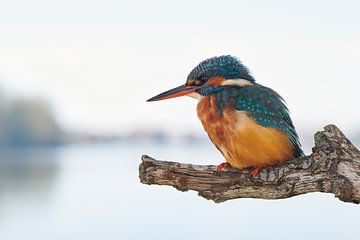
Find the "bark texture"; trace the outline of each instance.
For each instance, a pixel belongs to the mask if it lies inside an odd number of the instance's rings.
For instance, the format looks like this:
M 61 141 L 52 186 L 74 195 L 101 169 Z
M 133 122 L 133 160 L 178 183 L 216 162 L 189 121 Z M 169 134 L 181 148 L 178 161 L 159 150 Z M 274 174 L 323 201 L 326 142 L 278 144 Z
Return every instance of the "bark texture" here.
M 324 131 L 317 132 L 315 135 L 315 145 L 312 150 L 312 155 L 301 157 L 286 162 L 280 166 L 264 168 L 257 177 L 251 177 L 249 171 L 234 169 L 225 169 L 220 172 L 216 172 L 216 166 L 210 165 L 196 165 L 156 160 L 146 155 L 142 156 L 142 162 L 139 167 L 139 173 L 140 181 L 145 184 L 167 185 L 172 186 L 181 191 L 193 190 L 198 192 L 198 195 L 217 203 L 226 201 L 231 199 L 242 198 L 281 199 L 312 192 L 321 192 L 332 193 L 342 201 L 359 204 L 360 200 L 360 152 L 345 136 L 335 125 L 329 125 L 324 127 Z

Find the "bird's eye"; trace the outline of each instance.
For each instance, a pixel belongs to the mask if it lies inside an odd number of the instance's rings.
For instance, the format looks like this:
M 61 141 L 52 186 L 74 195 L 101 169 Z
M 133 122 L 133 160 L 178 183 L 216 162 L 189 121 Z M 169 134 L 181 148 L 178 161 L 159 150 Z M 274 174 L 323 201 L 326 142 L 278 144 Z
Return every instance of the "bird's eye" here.
M 197 79 L 194 81 L 194 85 L 197 86 L 202 85 L 202 81 Z

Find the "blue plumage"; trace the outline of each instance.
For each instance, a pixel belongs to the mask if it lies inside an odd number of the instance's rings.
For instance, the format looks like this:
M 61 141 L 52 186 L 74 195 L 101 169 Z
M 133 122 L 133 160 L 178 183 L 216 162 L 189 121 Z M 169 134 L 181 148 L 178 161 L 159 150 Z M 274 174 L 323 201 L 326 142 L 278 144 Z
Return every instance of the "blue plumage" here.
M 245 79 L 251 82 L 255 82 L 255 79 L 251 75 L 247 67 L 242 64 L 239 60 L 229 55 L 225 55 L 223 56 L 210 58 L 203 61 L 194 68 L 188 75 L 187 80 L 192 79 L 198 79 L 204 83 L 210 78 L 215 76 L 219 76 L 223 77 L 227 79 L 231 79 L 238 78 Z
M 217 98 L 217 108 L 220 114 L 223 109 L 230 104 L 234 104 L 234 108 L 239 111 L 244 111 L 261 126 L 274 128 L 282 130 L 288 137 L 296 152 L 296 157 L 303 154 L 297 133 L 289 115 L 289 111 L 282 97 L 273 90 L 269 88 L 256 83 L 254 78 L 250 75 L 249 71 L 242 63 L 232 56 L 221 56 L 208 59 L 202 62 L 192 70 L 187 79 L 198 79 L 207 81 L 210 77 L 220 76 L 226 79 L 244 79 L 253 83 L 253 86 L 242 87 L 238 86 L 207 86 L 206 84 L 196 92 L 204 96 L 213 95 Z

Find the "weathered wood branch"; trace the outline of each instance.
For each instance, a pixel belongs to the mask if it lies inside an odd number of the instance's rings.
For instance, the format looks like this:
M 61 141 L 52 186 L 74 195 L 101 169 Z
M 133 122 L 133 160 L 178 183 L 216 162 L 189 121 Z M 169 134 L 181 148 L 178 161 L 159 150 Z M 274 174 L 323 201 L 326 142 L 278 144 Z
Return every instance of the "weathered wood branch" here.
M 200 196 L 212 200 L 217 203 L 232 199 L 243 198 L 281 199 L 312 192 L 321 192 L 332 193 L 343 202 L 360 203 L 360 152 L 345 136 L 335 125 L 328 125 L 322 131 L 315 133 L 315 147 L 313 147 L 311 155 L 302 157 L 287 161 L 281 166 L 264 168 L 257 177 L 252 177 L 248 171 L 233 169 L 226 169 L 221 172 L 216 172 L 216 167 L 211 165 L 196 165 L 156 160 L 146 155 L 142 156 L 142 162 L 139 167 L 139 173 L 140 181 L 145 184 L 167 185 L 172 186 L 181 191 L 185 191 L 192 190 L 197 191 Z

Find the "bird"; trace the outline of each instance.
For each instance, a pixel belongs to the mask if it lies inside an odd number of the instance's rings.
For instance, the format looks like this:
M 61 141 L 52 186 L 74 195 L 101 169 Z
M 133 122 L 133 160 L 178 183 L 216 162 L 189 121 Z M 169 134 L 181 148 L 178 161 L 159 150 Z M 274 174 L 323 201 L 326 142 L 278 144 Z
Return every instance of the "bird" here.
M 188 75 L 185 84 L 161 93 L 147 100 L 149 102 L 163 100 L 183 96 L 189 96 L 198 100 L 197 109 L 197 114 L 211 141 L 227 160 L 216 167 L 216 171 L 220 173 L 224 168 L 251 169 L 251 176 L 257 176 L 263 168 L 280 165 L 288 160 L 304 155 L 297 132 L 291 119 L 289 111 L 284 100 L 275 90 L 257 83 L 247 67 L 237 58 L 231 55 L 223 55 L 209 58 L 199 63 Z

